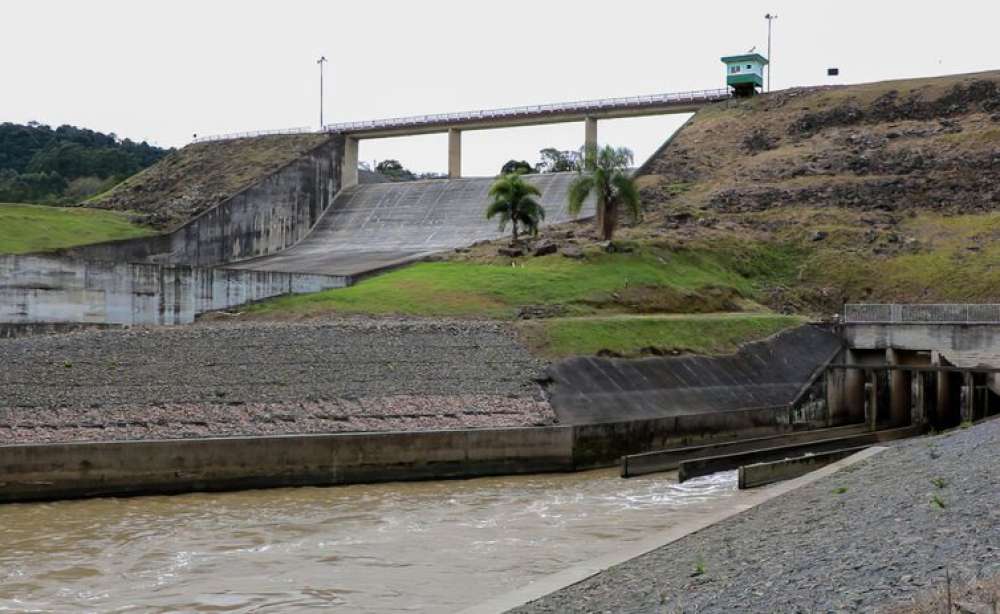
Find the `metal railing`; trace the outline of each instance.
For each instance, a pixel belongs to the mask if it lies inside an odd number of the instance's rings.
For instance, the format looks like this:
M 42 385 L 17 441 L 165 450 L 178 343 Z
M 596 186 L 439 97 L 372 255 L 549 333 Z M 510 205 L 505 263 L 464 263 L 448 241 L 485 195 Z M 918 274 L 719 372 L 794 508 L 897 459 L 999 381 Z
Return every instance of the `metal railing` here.
M 485 120 L 539 117 L 552 114 L 597 112 L 601 111 L 635 109 L 685 103 L 709 103 L 723 100 L 733 97 L 728 88 L 720 88 L 651 95 L 587 100 L 571 102 L 502 108 L 464 112 L 399 117 L 328 124 L 319 131 L 334 132 L 357 132 L 370 130 L 404 128 Z M 314 132 L 310 127 L 230 133 L 197 137 L 192 142 L 197 143 L 274 135 L 290 135 Z
M 297 127 L 292 128 L 265 130 L 231 133 L 198 137 L 193 139 L 191 143 L 197 143 L 255 137 L 277 135 L 291 135 L 311 133 L 316 131 L 309 127 Z
M 844 308 L 844 323 L 979 323 L 1000 324 L 1000 304 L 846 304 Z
M 369 130 L 401 128 L 482 120 L 519 118 L 562 113 L 580 113 L 657 106 L 667 104 L 680 104 L 694 102 L 712 102 L 730 98 L 731 94 L 728 88 L 695 91 L 581 101 L 452 113 L 423 115 L 337 123 L 325 125 L 324 130 L 331 132 L 355 132 Z

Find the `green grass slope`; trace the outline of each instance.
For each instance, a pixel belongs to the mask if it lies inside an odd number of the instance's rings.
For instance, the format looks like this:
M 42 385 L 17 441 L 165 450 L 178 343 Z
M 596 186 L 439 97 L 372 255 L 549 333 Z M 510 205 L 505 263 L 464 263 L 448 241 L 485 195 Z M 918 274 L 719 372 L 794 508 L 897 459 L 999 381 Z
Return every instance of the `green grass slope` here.
M 151 229 L 131 223 L 127 214 L 83 208 L 67 208 L 39 205 L 15 204 L 0 204 L 0 253 L 17 254 L 63 248 L 103 241 L 130 238 L 153 234 Z
M 603 313 L 706 312 L 739 310 L 743 304 L 751 304 L 755 294 L 753 278 L 737 272 L 725 257 L 702 253 L 650 249 L 626 254 L 597 254 L 578 261 L 556 255 L 498 264 L 471 262 L 436 262 L 420 263 L 366 280 L 352 287 L 313 294 L 282 297 L 250 307 L 249 314 L 257 316 L 308 316 L 329 313 L 356 314 L 398 314 L 422 316 L 453 316 L 513 318 L 526 309 L 537 309 L 550 315 L 582 315 Z

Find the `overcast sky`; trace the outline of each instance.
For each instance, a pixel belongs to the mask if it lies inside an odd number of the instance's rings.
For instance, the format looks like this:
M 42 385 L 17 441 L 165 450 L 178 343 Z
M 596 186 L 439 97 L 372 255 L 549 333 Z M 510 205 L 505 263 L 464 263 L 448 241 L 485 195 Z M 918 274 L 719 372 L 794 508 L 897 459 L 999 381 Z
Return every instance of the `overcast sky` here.
M 318 56 L 328 57 L 325 120 L 330 122 L 721 87 L 725 76 L 719 56 L 756 49 L 767 52 L 766 12 L 774 12 L 773 89 L 820 83 L 849 83 L 1000 68 L 1000 46 L 996 41 L 1000 2 L 983 0 L 921 1 L 794 1 L 650 2 L 381 0 L 377 2 L 205 0 L 88 0 L 3 0 L 0 4 L 0 121 L 77 125 L 166 146 L 183 146 L 195 134 L 318 125 Z M 583 140 L 583 124 L 465 133 L 463 140 L 463 169 L 467 175 L 492 175 L 510 157 L 536 162 L 541 147 L 578 148 Z M 360 156 L 365 160 L 397 158 L 416 171 L 443 171 L 447 168 L 445 135 L 362 141 Z M 601 121 L 599 141 L 629 147 L 643 160 L 684 120 L 681 116 Z M 842 69 L 838 81 L 826 77 L 827 66 Z

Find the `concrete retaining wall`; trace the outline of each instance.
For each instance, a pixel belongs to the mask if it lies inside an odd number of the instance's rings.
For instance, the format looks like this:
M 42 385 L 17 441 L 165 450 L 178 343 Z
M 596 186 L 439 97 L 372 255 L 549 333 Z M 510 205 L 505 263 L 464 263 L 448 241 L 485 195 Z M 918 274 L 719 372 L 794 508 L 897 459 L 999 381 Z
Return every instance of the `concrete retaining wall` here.
M 847 346 L 852 349 L 887 349 L 955 351 L 982 351 L 1000 347 L 1000 324 L 903 323 L 887 324 L 883 323 L 857 324 L 851 323 L 843 326 L 843 333 Z
M 92 261 L 53 257 L 0 255 L 0 322 L 12 324 L 67 323 L 89 323 L 134 325 L 157 324 L 183 324 L 192 322 L 196 315 L 284 294 L 316 291 L 346 286 L 348 281 L 345 277 L 116 262 Z
M 341 185 L 341 160 L 343 153 L 343 136 L 332 135 L 328 141 L 286 166 L 203 213 L 173 232 L 158 236 L 100 243 L 62 250 L 55 254 L 76 258 L 122 262 L 149 262 L 198 266 L 210 266 L 275 253 L 296 243 L 306 236 L 332 202 Z
M 550 401 L 561 422 L 569 424 L 605 423 L 679 416 L 686 420 L 692 419 L 692 414 L 784 406 L 808 401 L 808 388 L 822 372 L 822 368 L 841 350 L 841 340 L 836 334 L 820 326 L 804 325 L 780 333 L 768 339 L 746 344 L 737 353 L 723 356 L 687 356 L 622 359 L 595 357 L 576 357 L 561 361 L 549 367 L 547 373 L 551 380 L 547 385 Z M 809 422 L 821 412 L 804 410 L 800 413 Z
M 749 489 L 795 478 L 857 453 L 868 448 L 864 446 L 845 449 L 777 461 L 747 465 L 738 468 L 738 489 Z
M 321 485 L 561 471 L 572 470 L 572 430 L 564 427 L 545 428 L 315 435 L 159 441 L 0 446 L 0 502 L 6 502 L 121 494 L 171 493 L 310 485 Z
M 680 447 L 788 432 L 794 428 L 791 418 L 792 409 L 787 406 L 680 415 L 664 418 L 611 423 L 578 425 L 574 427 L 574 465 L 578 468 L 598 467 L 617 462 L 624 455 L 676 447 Z
M 622 454 L 649 451 L 651 446 L 676 445 L 783 431 L 787 427 L 788 408 L 771 412 L 728 412 L 690 416 L 690 420 L 676 419 L 595 425 L 382 433 L 355 433 L 151 441 L 101 442 L 0 446 L 0 502 L 22 501 L 110 495 L 128 495 L 311 485 L 327 485 L 567 471 L 615 465 Z M 726 429 L 751 429 L 740 433 Z

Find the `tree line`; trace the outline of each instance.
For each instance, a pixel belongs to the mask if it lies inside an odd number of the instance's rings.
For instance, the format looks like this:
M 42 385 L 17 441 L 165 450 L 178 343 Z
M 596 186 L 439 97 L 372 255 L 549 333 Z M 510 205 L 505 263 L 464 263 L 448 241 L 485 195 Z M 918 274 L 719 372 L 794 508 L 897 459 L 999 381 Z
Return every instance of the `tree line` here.
M 108 189 L 117 183 L 158 161 L 172 151 L 141 142 L 120 138 L 112 132 L 108 134 L 68 125 L 55 128 L 36 122 L 25 124 L 0 123 L 0 202 L 26 202 L 52 204 L 66 204 L 78 202 Z

